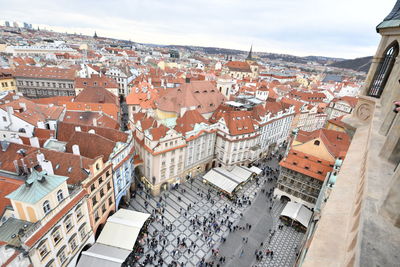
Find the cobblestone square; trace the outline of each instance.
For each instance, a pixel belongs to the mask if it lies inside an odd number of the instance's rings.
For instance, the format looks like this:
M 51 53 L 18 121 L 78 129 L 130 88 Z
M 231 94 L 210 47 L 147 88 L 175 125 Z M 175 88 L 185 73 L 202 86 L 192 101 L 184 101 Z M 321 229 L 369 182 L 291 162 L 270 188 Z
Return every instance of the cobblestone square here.
M 216 189 L 202 182 L 201 178 L 196 178 L 189 182 L 181 184 L 178 189 L 162 192 L 160 196 L 155 197 L 148 195 L 144 192 L 138 193 L 135 198 L 131 199 L 130 208 L 135 210 L 152 214 L 159 207 L 164 208 L 163 217 L 158 213 L 157 218 L 148 228 L 148 240 L 160 240 L 156 248 L 150 248 L 148 244 L 144 245 L 144 255 L 135 263 L 131 263 L 131 266 L 143 266 L 147 254 L 153 257 L 155 253 L 162 257 L 163 261 L 162 266 L 167 266 L 174 262 L 182 267 L 199 266 L 203 258 L 207 262 L 214 262 L 214 266 L 244 266 L 292 266 L 296 256 L 296 249 L 303 237 L 303 233 L 296 232 L 293 228 L 285 226 L 282 230 L 278 230 L 279 216 L 285 204 L 272 199 L 272 212 L 268 208 L 271 204 L 271 199 L 260 192 L 263 187 L 267 193 L 275 184 L 276 180 L 269 181 L 263 176 L 259 181 L 259 186 L 254 179 L 248 182 L 238 193 L 238 198 L 247 197 L 251 204 L 236 205 L 226 198 L 218 195 Z M 211 212 L 217 223 L 221 222 L 218 231 L 213 230 L 204 232 L 202 225 L 192 225 L 191 220 L 208 218 Z M 268 249 L 274 251 L 273 258 L 264 256 L 261 261 L 256 261 L 254 249 L 264 250 Z M 252 230 L 239 230 L 230 232 L 227 224 L 221 223 L 225 220 L 231 222 L 231 228 L 238 226 L 243 226 L 248 223 L 253 225 Z M 278 161 L 274 158 L 260 167 L 269 166 L 276 168 Z M 161 266 L 157 260 L 145 266 Z M 212 249 L 218 249 L 218 256 L 212 256 Z M 184 237 L 187 248 L 179 245 Z M 276 230 L 269 243 L 269 232 Z M 168 225 L 172 225 L 172 232 L 165 229 Z M 221 255 L 225 257 L 225 263 L 219 261 Z M 243 238 L 247 238 L 246 244 L 242 242 Z M 227 241 L 223 242 L 221 237 L 225 237 Z M 228 212 L 223 212 L 223 208 L 227 208 Z M 210 192 L 210 199 L 205 198 Z M 263 242 L 263 248 L 260 247 L 260 242 Z M 243 255 L 239 255 L 242 249 Z M 229 212 L 232 207 L 233 213 Z

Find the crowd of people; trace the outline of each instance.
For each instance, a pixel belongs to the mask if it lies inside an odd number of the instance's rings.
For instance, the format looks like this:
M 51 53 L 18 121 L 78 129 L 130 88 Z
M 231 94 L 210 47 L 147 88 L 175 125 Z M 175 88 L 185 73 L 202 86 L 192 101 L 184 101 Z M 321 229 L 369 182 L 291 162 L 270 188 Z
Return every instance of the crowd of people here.
M 198 202 L 188 203 L 185 209 L 182 205 L 179 210 L 179 215 L 186 217 L 190 224 L 188 228 L 211 249 L 212 255 L 208 260 L 202 258 L 198 265 L 202 267 L 221 266 L 226 262 L 226 256 L 221 255 L 218 249 L 219 243 L 226 243 L 226 237 L 220 237 L 217 243 L 213 238 L 214 234 L 219 233 L 223 228 L 228 229 L 230 233 L 238 231 L 251 231 L 252 225 L 248 223 L 242 225 L 236 224 L 231 215 L 235 213 L 235 209 L 251 206 L 252 202 L 250 196 L 244 194 L 234 198 L 220 210 L 214 211 L 210 211 L 205 215 L 201 216 L 190 212 Z M 182 255 L 190 256 L 196 253 L 198 245 L 183 234 L 176 237 L 174 241 L 169 242 L 167 238 L 168 234 L 174 230 L 173 224 L 168 222 L 165 217 L 166 207 L 169 194 L 167 191 L 164 195 L 159 197 L 156 203 L 156 208 L 152 208 L 152 218 L 163 226 L 163 231 L 155 231 L 143 239 L 144 244 L 150 248 L 146 253 L 141 255 L 141 263 L 137 262 L 138 266 L 166 266 L 170 267 L 177 266 L 181 267 L 186 266 L 184 262 L 178 262 Z M 256 164 L 262 171 L 261 178 L 257 177 L 255 183 L 260 190 L 254 193 L 255 198 L 258 192 L 265 194 L 267 202 L 272 203 L 274 186 L 267 190 L 266 183 L 270 184 L 277 180 L 278 173 L 279 169 L 270 167 L 266 164 L 274 157 L 280 159 L 280 154 L 262 159 Z M 213 206 L 216 200 L 214 196 L 221 197 L 223 193 L 209 187 L 207 192 L 197 187 L 197 193 L 198 201 L 204 199 L 209 201 Z M 273 258 L 273 251 L 269 249 L 263 250 L 262 248 L 255 251 L 256 260 L 260 261 L 265 257 Z M 173 259 L 170 263 L 165 263 L 164 253 L 166 246 L 170 243 L 175 247 L 170 254 Z M 176 198 L 178 202 L 182 202 L 185 197 L 186 189 L 181 187 L 177 184 L 171 190 L 177 190 L 180 194 Z M 150 196 L 143 187 L 139 194 L 144 194 L 144 205 L 147 210 L 149 205 L 148 200 Z M 243 244 L 248 243 L 248 237 L 243 237 Z M 275 232 L 270 230 L 269 242 Z M 271 213 L 272 204 L 270 204 L 269 210 Z M 240 255 L 244 254 L 243 248 Z M 193 182 L 191 178 L 188 182 Z M 244 216 L 241 212 L 240 217 Z M 139 251 L 143 252 L 143 248 Z

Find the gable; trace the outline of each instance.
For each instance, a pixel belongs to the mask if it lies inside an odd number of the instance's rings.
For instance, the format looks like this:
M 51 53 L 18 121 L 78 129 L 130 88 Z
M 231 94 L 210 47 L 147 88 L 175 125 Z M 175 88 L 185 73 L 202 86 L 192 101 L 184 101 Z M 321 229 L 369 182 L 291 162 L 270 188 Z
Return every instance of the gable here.
M 296 145 L 293 146 L 294 149 L 304 153 L 307 154 L 314 156 L 323 160 L 334 162 L 335 160 L 334 156 L 330 153 L 325 145 L 322 141 L 321 138 L 317 138 L 306 142 L 302 144 Z M 315 141 L 319 141 L 319 145 L 315 145 Z

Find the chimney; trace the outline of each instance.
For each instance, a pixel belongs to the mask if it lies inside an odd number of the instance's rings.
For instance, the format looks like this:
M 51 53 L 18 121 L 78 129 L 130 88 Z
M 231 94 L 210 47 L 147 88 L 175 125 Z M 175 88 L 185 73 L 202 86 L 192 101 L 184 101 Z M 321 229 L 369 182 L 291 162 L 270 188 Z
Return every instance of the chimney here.
M 147 94 L 147 100 L 150 100 L 151 96 L 150 91 L 148 91 Z
M 190 83 L 190 78 L 186 77 L 185 79 L 185 83 Z
M 7 111 L 10 117 L 11 117 L 12 113 L 13 115 L 14 113 L 13 107 L 9 106 L 7 106 Z
M 53 167 L 51 161 L 46 160 L 44 154 L 39 151 L 38 150 L 37 159 L 42 169 L 48 174 L 53 175 L 54 173 Z
M 26 111 L 27 107 L 26 109 L 26 103 L 22 102 L 19 102 L 19 105 L 22 109 L 22 111 Z
M 43 121 L 38 121 L 37 123 L 37 127 L 41 129 L 45 129 L 45 125 Z
M 30 139 L 29 137 L 30 145 L 33 147 L 41 148 L 40 147 L 39 141 L 37 137 L 31 137 Z
M 93 126 L 97 127 L 97 119 L 95 118 L 93 118 Z
M 10 142 L 6 141 L 0 141 L 1 147 L 2 152 L 6 152 L 9 146 Z
M 76 155 L 80 155 L 80 152 L 79 145 L 76 145 L 76 144 L 72 146 L 73 154 Z
M 75 129 L 76 132 L 81 132 L 81 127 L 80 126 L 76 126 Z
M 152 79 L 150 78 L 148 78 L 148 83 L 151 84 L 152 84 Z
M 20 173 L 20 169 L 18 164 L 18 160 L 15 160 L 13 161 L 16 172 L 19 176 Z

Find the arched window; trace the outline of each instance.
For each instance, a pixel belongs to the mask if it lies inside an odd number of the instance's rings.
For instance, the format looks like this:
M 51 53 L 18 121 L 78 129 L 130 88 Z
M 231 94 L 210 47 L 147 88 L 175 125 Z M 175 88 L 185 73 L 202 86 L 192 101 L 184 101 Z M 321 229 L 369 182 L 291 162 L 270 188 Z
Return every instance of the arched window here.
M 314 143 L 314 145 L 319 146 L 320 145 L 320 141 L 319 140 L 315 140 Z
M 389 46 L 384 54 L 384 57 L 377 69 L 375 75 L 368 92 L 368 96 L 379 98 L 381 95 L 388 79 L 389 77 L 396 58 L 398 54 L 399 50 L 399 46 L 397 42 L 396 42 Z
M 58 202 L 61 202 L 62 201 L 64 197 L 63 198 L 63 193 L 61 189 L 57 192 L 57 198 Z
M 43 204 L 43 210 L 46 215 L 48 212 L 50 212 L 51 208 L 50 207 L 50 203 L 47 199 Z

